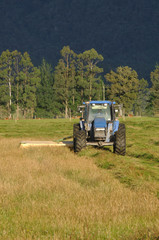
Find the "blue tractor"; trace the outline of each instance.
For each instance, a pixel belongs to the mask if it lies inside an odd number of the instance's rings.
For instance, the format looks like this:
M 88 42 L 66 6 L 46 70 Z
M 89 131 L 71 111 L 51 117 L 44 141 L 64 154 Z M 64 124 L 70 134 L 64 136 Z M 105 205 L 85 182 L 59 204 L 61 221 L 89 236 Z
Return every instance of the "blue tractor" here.
M 115 114 L 115 102 L 107 101 L 91 101 L 83 103 L 83 107 L 84 111 L 83 112 L 83 116 L 80 120 L 80 123 L 74 124 L 73 129 L 73 140 L 74 152 L 79 152 L 85 147 L 89 145 L 102 147 L 103 146 L 113 146 L 114 153 L 121 155 L 125 155 L 126 151 L 126 135 L 125 124 L 121 123 L 116 119 Z

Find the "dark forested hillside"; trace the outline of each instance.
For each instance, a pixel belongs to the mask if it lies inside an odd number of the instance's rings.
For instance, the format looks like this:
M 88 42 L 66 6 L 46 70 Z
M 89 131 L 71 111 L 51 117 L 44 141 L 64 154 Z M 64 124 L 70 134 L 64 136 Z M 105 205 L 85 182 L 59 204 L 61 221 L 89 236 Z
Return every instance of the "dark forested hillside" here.
M 159 41 L 159 1 L 157 0 L 107 0 L 55 0 L 1 0 L 0 5 L 0 53 L 8 48 L 11 52 L 16 49 L 21 52 L 28 51 L 34 64 L 39 65 L 44 57 L 51 65 L 55 66 L 60 56 L 60 51 L 64 45 L 68 45 L 77 53 L 94 48 L 104 57 L 103 65 L 105 72 L 117 67 L 127 65 L 136 70 L 141 77 L 149 78 L 149 75 L 158 61 Z

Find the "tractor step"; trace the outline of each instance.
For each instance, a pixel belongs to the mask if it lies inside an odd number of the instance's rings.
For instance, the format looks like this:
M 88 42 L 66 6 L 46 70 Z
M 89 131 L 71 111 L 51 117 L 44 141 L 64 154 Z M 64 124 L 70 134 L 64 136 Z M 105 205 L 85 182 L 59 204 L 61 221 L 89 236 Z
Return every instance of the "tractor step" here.
M 59 142 L 47 141 L 22 141 L 20 144 L 20 146 L 24 148 L 31 147 L 40 147 L 47 146 L 56 147 L 60 147 L 64 146 L 71 147 L 73 146 L 73 142 L 71 141 L 63 141 Z

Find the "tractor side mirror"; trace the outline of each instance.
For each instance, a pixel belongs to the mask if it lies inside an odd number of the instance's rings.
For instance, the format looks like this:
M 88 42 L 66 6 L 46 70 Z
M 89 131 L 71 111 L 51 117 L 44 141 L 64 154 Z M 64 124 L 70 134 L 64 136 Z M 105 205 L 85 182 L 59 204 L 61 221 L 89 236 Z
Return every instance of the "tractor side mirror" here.
M 83 104 L 82 106 L 78 106 L 77 110 L 78 108 L 78 112 L 81 112 L 81 114 L 84 110 L 85 106 Z
M 78 106 L 77 110 L 78 108 L 78 113 L 79 111 L 82 115 L 82 119 L 83 118 L 84 110 L 85 106 L 83 104 L 82 106 Z

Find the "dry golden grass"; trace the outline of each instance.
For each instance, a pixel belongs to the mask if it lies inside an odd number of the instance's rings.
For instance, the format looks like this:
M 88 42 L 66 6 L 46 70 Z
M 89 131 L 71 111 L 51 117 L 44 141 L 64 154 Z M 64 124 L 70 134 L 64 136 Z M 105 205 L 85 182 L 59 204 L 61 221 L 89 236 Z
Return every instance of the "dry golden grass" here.
M 159 202 L 157 198 L 148 191 L 140 189 L 134 191 L 124 186 L 107 171 L 99 168 L 95 165 L 92 159 L 86 156 L 80 157 L 67 148 L 54 148 L 48 147 L 23 149 L 19 148 L 19 139 L 2 139 L 0 141 L 0 151 L 1 155 L 0 160 L 0 239 L 51 239 L 55 240 L 68 239 L 90 239 L 88 240 L 101 239 L 115 240 L 122 239 L 156 239 L 159 234 Z

